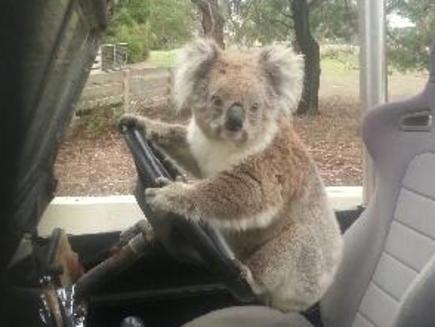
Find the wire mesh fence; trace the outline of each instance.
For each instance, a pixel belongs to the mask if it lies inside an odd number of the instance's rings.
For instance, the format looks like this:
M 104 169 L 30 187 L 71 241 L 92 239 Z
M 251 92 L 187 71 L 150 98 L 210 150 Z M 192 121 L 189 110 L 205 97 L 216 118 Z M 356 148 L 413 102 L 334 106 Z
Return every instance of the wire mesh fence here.
M 115 44 L 103 44 L 101 47 L 101 68 L 103 71 L 120 70 L 124 69 L 126 67 L 128 60 L 128 43 L 119 43 Z
M 113 64 L 115 69 L 122 69 L 126 67 L 128 59 L 128 43 L 118 43 L 115 45 L 114 56 L 114 60 Z

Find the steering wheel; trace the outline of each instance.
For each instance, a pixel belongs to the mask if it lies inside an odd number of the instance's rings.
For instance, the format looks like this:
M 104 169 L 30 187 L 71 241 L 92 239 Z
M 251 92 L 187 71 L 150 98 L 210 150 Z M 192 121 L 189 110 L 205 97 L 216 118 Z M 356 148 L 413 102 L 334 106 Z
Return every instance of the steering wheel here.
M 135 192 L 136 199 L 145 216 L 153 228 L 156 238 L 175 259 L 189 261 L 204 266 L 222 280 L 230 292 L 241 302 L 253 302 L 256 298 L 249 284 L 242 278 L 233 252 L 220 231 L 208 224 L 189 221 L 183 217 L 171 213 L 160 215 L 150 209 L 145 200 L 144 190 L 148 187 L 159 187 L 155 182 L 158 177 L 164 177 L 172 181 L 180 174 L 176 167 L 169 161 L 165 157 L 150 141 L 145 139 L 143 131 L 134 126 L 122 125 L 120 129 L 133 156 L 138 175 L 138 179 Z

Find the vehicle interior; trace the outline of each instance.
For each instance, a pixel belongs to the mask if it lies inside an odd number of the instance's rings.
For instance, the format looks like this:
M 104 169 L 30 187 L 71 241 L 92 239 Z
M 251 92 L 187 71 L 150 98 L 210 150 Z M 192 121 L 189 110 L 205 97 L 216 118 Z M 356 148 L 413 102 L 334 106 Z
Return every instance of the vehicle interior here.
M 23 1 L 6 1 L 0 15 L 11 46 L 2 55 L 6 66 L 1 78 L 12 76 L 3 90 L 6 108 L 2 114 L 2 183 L 1 274 L 2 299 L 0 326 L 148 326 L 205 326 L 267 326 L 384 327 L 435 326 L 435 129 L 432 124 L 435 107 L 435 48 L 431 55 L 431 68 L 426 88 L 413 98 L 380 106 L 369 111 L 362 124 L 362 137 L 376 169 L 375 191 L 366 208 L 337 212 L 345 243 L 343 260 L 334 283 L 320 302 L 305 313 L 282 313 L 262 305 L 238 274 L 233 253 L 217 230 L 172 216 L 160 217 L 150 212 L 140 194 L 145 187 L 153 186 L 156 177 L 176 178 L 179 172 L 137 130 L 122 125 L 120 130 L 135 161 L 138 175 L 137 200 L 143 212 L 153 227 L 159 241 L 151 248 L 142 246 L 140 232 L 120 246 L 120 232 L 71 236 L 56 227 L 49 238 L 39 237 L 36 227 L 43 212 L 54 196 L 56 188 L 53 167 L 59 145 L 88 75 L 98 47 L 110 21 L 111 2 L 75 0 L 38 0 L 30 3 Z

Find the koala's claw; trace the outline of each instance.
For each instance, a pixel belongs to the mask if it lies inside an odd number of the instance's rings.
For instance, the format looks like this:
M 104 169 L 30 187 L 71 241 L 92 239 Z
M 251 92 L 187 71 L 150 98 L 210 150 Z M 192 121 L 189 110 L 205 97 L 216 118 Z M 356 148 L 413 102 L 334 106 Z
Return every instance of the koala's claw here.
M 143 129 L 143 123 L 142 125 L 139 118 L 140 117 L 135 114 L 131 113 L 124 113 L 120 118 L 118 122 L 118 126 L 121 130 L 126 127 L 135 127 Z
M 156 192 L 159 189 L 155 188 L 147 188 L 145 191 L 145 195 L 147 199 L 149 199 L 155 196 Z
M 163 187 L 168 185 L 174 182 L 169 179 L 165 177 L 159 177 L 155 179 L 155 183 L 156 183 L 158 187 Z
M 150 207 L 152 211 L 163 212 L 171 212 L 185 217 L 189 219 L 193 219 L 193 209 L 194 207 L 191 201 L 185 195 L 188 186 L 184 183 L 170 181 L 170 183 L 160 188 L 147 188 L 145 191 L 145 197 L 146 201 Z M 166 182 L 164 178 L 162 182 Z
M 239 271 L 241 279 L 248 283 L 254 293 L 258 296 L 262 296 L 267 293 L 264 287 L 259 284 L 255 279 L 250 268 L 237 259 L 233 261 Z
M 252 274 L 249 268 L 239 260 L 235 259 L 234 262 L 239 271 L 241 279 L 244 280 L 249 283 L 250 280 L 253 280 Z
M 170 197 L 172 197 L 168 193 L 167 187 L 163 187 L 147 188 L 145 191 L 145 195 L 146 201 L 150 207 L 153 211 L 158 211 L 169 212 L 171 207 L 170 202 Z

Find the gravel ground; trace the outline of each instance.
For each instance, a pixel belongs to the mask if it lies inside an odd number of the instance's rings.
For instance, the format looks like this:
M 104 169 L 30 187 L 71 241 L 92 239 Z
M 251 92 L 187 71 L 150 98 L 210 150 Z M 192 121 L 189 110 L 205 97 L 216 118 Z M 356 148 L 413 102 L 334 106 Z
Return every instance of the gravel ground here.
M 73 135 L 69 135 L 61 146 L 55 168 L 57 177 L 59 181 L 57 194 L 63 196 L 125 194 L 131 193 L 136 176 L 133 161 L 123 140 L 115 128 L 109 127 L 96 135 L 83 129 L 74 131 Z M 317 164 L 321 174 L 327 185 L 361 185 L 361 145 L 358 133 L 359 122 L 355 103 L 346 104 L 335 99 L 328 99 L 322 102 L 322 114 L 315 117 L 294 117 L 294 123 L 296 129 L 304 141 Z M 153 117 L 159 116 L 159 112 L 155 110 L 146 114 Z

